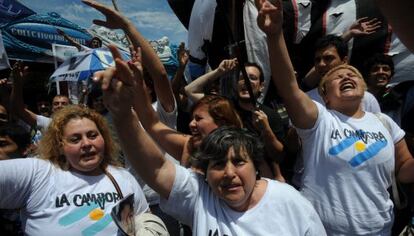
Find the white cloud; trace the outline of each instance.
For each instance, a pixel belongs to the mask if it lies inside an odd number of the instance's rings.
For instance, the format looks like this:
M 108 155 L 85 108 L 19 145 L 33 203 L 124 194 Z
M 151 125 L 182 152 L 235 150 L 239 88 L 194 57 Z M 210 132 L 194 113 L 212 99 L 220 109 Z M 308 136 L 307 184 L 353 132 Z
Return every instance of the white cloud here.
M 60 12 L 63 14 L 74 15 L 76 16 L 93 13 L 97 13 L 98 12 L 94 9 L 83 4 L 73 3 L 70 4 L 58 6 L 54 8 L 55 10 Z
M 170 9 L 166 0 L 117 0 L 117 3 L 122 13 L 132 20 L 136 27 L 149 39 L 156 39 L 165 35 L 169 37 L 172 42 L 176 42 L 185 41 L 187 32 L 173 12 Z M 39 13 L 44 13 L 52 11 L 56 12 L 65 18 L 85 28 L 89 28 L 93 19 L 98 19 L 105 20 L 104 16 L 96 10 L 83 4 L 80 0 L 19 0 L 25 5 Z M 110 0 L 100 0 L 98 1 L 111 7 L 112 1 Z
M 72 3 L 67 5 L 54 8 L 54 10 L 60 14 L 63 17 L 67 19 L 85 27 L 87 27 L 92 24 L 92 20 L 99 17 L 99 13 L 94 9 L 89 7 L 85 7 L 85 4 L 80 4 Z
M 185 28 L 180 23 L 175 15 L 171 13 L 158 11 L 141 11 L 139 12 L 131 13 L 127 15 L 136 25 L 138 29 L 143 28 L 153 28 L 154 30 L 163 31 L 173 32 L 178 33 L 182 33 L 186 32 Z

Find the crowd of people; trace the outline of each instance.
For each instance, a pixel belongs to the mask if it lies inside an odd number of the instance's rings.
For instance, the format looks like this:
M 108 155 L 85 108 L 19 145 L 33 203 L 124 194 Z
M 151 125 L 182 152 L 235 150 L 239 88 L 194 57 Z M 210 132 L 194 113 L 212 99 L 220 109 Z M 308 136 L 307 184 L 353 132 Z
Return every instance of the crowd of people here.
M 111 8 L 93 0 L 82 0 L 84 4 L 102 13 L 106 20 L 94 20 L 95 24 L 114 30 L 122 29 L 131 43 L 131 60 L 125 61 L 115 45 L 108 45 L 115 62 L 115 66 L 96 72 L 90 80 L 96 86 L 89 86 L 81 103 L 73 104 L 67 96 L 60 94 L 53 97 L 50 107 L 47 101 L 38 101 L 37 112 L 28 109 L 23 98 L 23 85 L 31 70 L 21 62 L 14 62 L 9 78 L 0 80 L 0 231 L 10 235 L 178 235 L 398 235 L 411 220 L 411 185 L 414 181 L 414 144 L 412 119 L 414 114 L 414 82 L 389 87 L 397 68 L 391 57 L 379 51 L 365 59 L 364 68 L 359 70 L 349 60 L 349 39 L 370 35 L 379 30 L 381 23 L 378 19 L 359 18 L 345 33 L 324 35 L 315 42 L 312 55 L 313 67 L 304 75 L 297 72 L 288 50 L 288 43 L 285 39 L 282 1 L 255 0 L 250 2 L 257 13 L 254 24 L 263 36 L 267 61 L 246 61 L 236 54 L 215 63 L 216 67 L 196 76 L 187 68 L 191 56 L 182 43 L 177 54 L 179 66 L 173 79 L 169 79 L 165 68 L 150 44 L 128 18 Z M 117 222 L 114 211 L 128 202 L 128 228 Z M 405 192 L 409 203 L 403 216 L 399 191 Z M 275 89 L 266 91 L 266 73 Z M 410 37 L 396 25 L 405 40 Z M 394 189 L 401 184 L 407 184 L 404 189 Z M 78 50 L 88 50 L 82 45 L 78 45 Z M 378 1 L 380 8 L 388 4 Z M 273 99 L 260 99 L 270 95 Z

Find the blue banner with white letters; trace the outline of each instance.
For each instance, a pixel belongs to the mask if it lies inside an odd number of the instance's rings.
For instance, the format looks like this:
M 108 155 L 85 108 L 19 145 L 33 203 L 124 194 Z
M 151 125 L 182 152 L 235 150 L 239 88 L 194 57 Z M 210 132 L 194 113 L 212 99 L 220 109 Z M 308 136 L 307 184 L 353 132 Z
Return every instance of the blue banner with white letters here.
M 62 35 L 57 33 L 57 29 L 61 29 L 67 35 L 79 43 L 85 46 L 92 37 L 86 30 L 75 24 L 61 17 L 58 13 L 52 12 L 45 14 L 38 14 L 16 1 L 8 0 L 0 1 L 0 27 L 3 38 L 5 49 L 10 59 L 31 61 L 51 63 L 54 63 L 52 49 L 52 44 L 56 44 L 69 45 Z

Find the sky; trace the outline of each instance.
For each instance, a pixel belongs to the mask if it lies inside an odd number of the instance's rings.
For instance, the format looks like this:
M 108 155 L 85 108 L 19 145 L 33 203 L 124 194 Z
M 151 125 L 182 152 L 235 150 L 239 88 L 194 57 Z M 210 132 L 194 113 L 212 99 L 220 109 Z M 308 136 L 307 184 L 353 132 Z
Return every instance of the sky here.
M 152 40 L 159 39 L 164 36 L 168 37 L 171 43 L 176 44 L 187 41 L 187 31 L 172 11 L 166 0 L 116 0 L 118 7 L 123 14 L 132 20 L 132 21 L 138 29 L 147 39 Z M 18 0 L 23 4 L 38 13 L 56 12 L 65 18 L 85 28 L 89 28 L 93 19 L 99 19 L 104 20 L 104 16 L 94 9 L 84 4 L 79 0 Z M 112 0 L 97 0 L 101 3 L 112 6 Z

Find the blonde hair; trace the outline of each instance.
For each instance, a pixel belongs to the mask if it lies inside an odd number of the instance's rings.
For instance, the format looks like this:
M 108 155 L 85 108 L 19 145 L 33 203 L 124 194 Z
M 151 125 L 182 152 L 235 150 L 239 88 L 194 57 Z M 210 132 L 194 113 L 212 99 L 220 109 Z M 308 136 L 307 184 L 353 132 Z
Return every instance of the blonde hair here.
M 336 71 L 342 69 L 347 69 L 355 73 L 363 82 L 364 90 L 367 90 L 367 86 L 364 79 L 362 75 L 357 68 L 347 64 L 342 64 L 333 68 L 326 73 L 322 78 L 319 83 L 318 88 L 318 92 L 322 98 L 323 97 L 326 95 L 326 86 L 325 88 L 326 82 L 327 82 L 331 79 L 330 76 Z
M 111 135 L 111 132 L 106 120 L 103 116 L 93 110 L 86 107 L 82 107 L 77 105 L 68 105 L 57 111 L 53 114 L 51 123 L 50 123 L 39 144 L 38 151 L 40 158 L 47 160 L 64 170 L 68 170 L 71 166 L 62 152 L 62 141 L 64 129 L 68 122 L 72 120 L 86 118 L 94 122 L 98 129 L 104 140 L 104 157 L 100 165 L 103 170 L 109 165 L 122 166 L 118 158 L 119 150 L 118 146 L 114 141 Z

